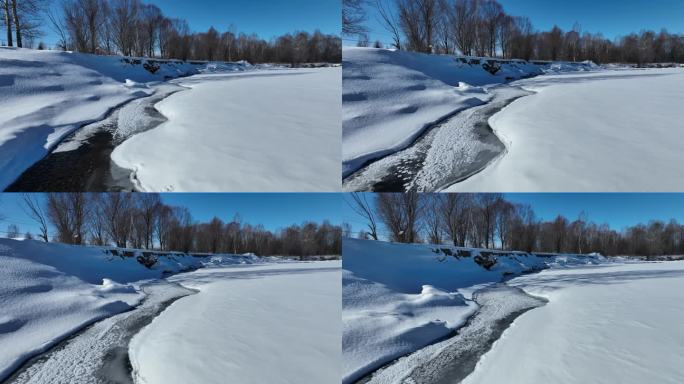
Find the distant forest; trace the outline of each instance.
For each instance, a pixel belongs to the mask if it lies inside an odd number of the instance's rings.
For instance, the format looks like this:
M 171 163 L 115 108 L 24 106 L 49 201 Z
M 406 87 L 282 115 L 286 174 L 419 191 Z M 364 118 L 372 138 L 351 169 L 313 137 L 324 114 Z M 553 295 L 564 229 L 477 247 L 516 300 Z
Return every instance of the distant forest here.
M 528 17 L 508 15 L 496 0 L 343 0 L 343 33 L 347 36 L 358 36 L 358 46 L 391 47 L 404 50 L 438 54 L 455 54 L 497 57 L 509 59 L 580 61 L 590 60 L 597 63 L 684 63 L 684 36 L 663 30 L 659 32 L 643 31 L 611 40 L 598 33 L 584 32 L 577 22 L 570 31 L 564 31 L 556 25 L 549 31 L 536 31 Z M 365 23 L 368 17 L 366 13 L 367 5 L 375 9 L 387 35 L 392 36 L 391 41 L 379 42 L 369 42 Z
M 226 222 L 215 216 L 210 222 L 196 222 L 188 208 L 164 204 L 157 193 L 48 193 L 44 201 L 37 199 L 35 194 L 24 194 L 23 208 L 39 228 L 38 233 L 22 233 L 17 223 L 7 223 L 6 237 L 13 238 L 20 237 L 78 245 L 112 245 L 129 248 L 185 252 L 242 254 L 249 252 L 262 256 L 274 255 L 293 256 L 340 255 L 342 227 L 325 221 L 321 223 L 305 222 L 300 225 L 296 224 L 274 231 L 243 221 L 238 212 L 231 220 Z
M 46 48 L 43 43 L 35 44 L 44 33 L 43 28 L 50 28 L 59 38 L 56 49 L 107 55 L 118 54 L 129 56 L 187 60 L 234 61 L 245 60 L 251 63 L 285 63 L 295 65 L 301 63 L 341 63 L 341 40 L 339 36 L 324 34 L 317 30 L 312 33 L 300 31 L 283 35 L 267 41 L 255 34 L 244 34 L 232 26 L 223 32 L 211 27 L 207 32 L 192 32 L 186 20 L 166 17 L 158 6 L 136 0 L 0 0 L 0 27 L 6 30 L 5 43 L 10 46 Z
M 450 243 L 457 246 L 497 249 L 512 251 L 568 253 L 583 254 L 597 252 L 607 256 L 622 255 L 647 256 L 672 255 L 684 255 L 684 226 L 674 220 L 667 222 L 653 220 L 646 224 L 638 224 L 619 231 L 610 228 L 608 224 L 601 224 L 590 221 L 587 214 L 582 212 L 573 220 L 560 215 L 548 222 L 537 218 L 531 206 L 512 203 L 506 200 L 502 194 L 491 193 L 473 194 L 464 193 L 454 194 L 381 193 L 372 195 L 356 193 L 348 196 L 348 204 L 366 221 L 366 227 L 355 234 L 351 233 L 351 226 L 345 225 L 344 237 L 356 236 L 363 239 L 387 239 L 394 242 L 411 243 L 427 242 L 434 244 Z

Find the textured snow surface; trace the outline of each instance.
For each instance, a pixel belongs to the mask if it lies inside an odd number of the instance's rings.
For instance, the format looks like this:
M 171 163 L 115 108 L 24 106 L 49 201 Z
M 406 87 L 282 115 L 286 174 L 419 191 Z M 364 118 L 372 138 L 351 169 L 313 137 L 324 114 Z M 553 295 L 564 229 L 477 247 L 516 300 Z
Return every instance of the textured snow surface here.
M 512 279 L 509 283 L 535 295 L 543 296 L 550 301 L 544 306 L 530 311 L 519 317 L 494 345 L 491 351 L 483 356 L 476 369 L 463 383 L 480 384 L 513 382 L 533 384 L 552 383 L 568 384 L 593 383 L 602 384 L 623 383 L 627 384 L 650 383 L 676 384 L 684 382 L 684 339 L 682 293 L 684 286 L 684 262 L 663 262 L 659 263 L 636 263 L 553 269 Z
M 504 64 L 502 70 L 495 75 L 490 74 L 479 65 L 463 63 L 453 56 L 429 55 L 392 50 L 344 47 L 343 52 L 343 92 L 342 96 L 343 146 L 343 176 L 355 171 L 366 162 L 406 147 L 430 124 L 461 110 L 482 104 L 491 98 L 479 86 L 543 73 L 537 66 L 524 63 Z
M 366 240 L 343 239 L 343 343 L 343 383 L 351 383 L 396 358 L 415 351 L 448 335 L 464 323 L 477 309 L 477 304 L 471 300 L 473 291 L 484 284 L 496 283 L 508 275 L 517 275 L 545 268 L 555 260 L 551 257 L 541 257 L 519 252 L 502 252 L 438 245 L 412 244 L 399 244 Z M 600 257 L 566 255 L 564 259 L 576 263 L 597 263 Z M 488 270 L 476 263 L 475 259 L 489 254 L 496 259 L 496 263 Z
M 300 70 L 275 70 L 233 74 L 204 74 L 178 80 L 173 82 L 190 89 L 171 96 L 156 105 L 157 109 L 170 120 L 153 129 L 132 137 L 114 150 L 111 157 L 119 166 L 135 171 L 137 188 L 148 191 L 339 191 L 341 187 L 340 176 L 340 112 L 341 68 L 323 68 Z
M 476 314 L 468 319 L 468 323 L 463 327 L 458 329 L 458 333 L 443 341 L 433 344 L 397 360 L 390 365 L 375 372 L 368 383 L 373 384 L 418 383 L 457 383 L 470 372 L 476 365 L 478 356 L 486 351 L 492 341 L 501 331 L 501 322 L 521 311 L 525 311 L 544 304 L 543 300 L 528 295 L 518 288 L 512 288 L 502 284 L 497 284 L 476 291 L 472 296 L 479 307 Z
M 334 384 L 340 381 L 340 296 L 340 261 L 305 263 L 294 262 L 257 266 L 208 267 L 194 272 L 174 276 L 170 280 L 190 288 L 198 289 L 199 293 L 178 300 L 132 339 L 129 351 L 136 381 L 149 384 L 160 383 L 289 383 Z
M 110 109 L 129 100 L 151 94 L 155 91 L 142 83 L 153 82 L 196 72 L 195 67 L 188 64 L 166 63 L 153 75 L 140 64 L 130 64 L 115 56 L 97 56 L 78 53 L 9 48 L 0 48 L 0 190 L 5 188 L 28 167 L 43 157 L 66 135 L 85 124 L 102 119 Z
M 130 338 L 163 309 L 167 302 L 194 293 L 175 284 L 168 283 L 164 280 L 157 280 L 140 286 L 146 296 L 140 305 L 134 309 L 104 319 L 78 333 L 47 353 L 41 356 L 9 379 L 10 384 L 60 384 L 64 383 L 95 384 L 106 382 L 126 383 L 131 381 L 127 368 L 128 362 L 127 349 Z
M 159 278 L 163 271 L 175 271 L 200 264 L 192 257 L 163 260 L 150 270 L 136 261 L 134 257 L 123 258 L 104 253 L 102 248 L 50 244 L 29 240 L 24 241 L 0 239 L 0 379 L 4 378 L 28 358 L 47 349 L 66 336 L 94 321 L 130 309 L 144 297 L 130 283 L 138 280 Z
M 681 165 L 684 160 L 681 144 L 684 140 L 684 114 L 681 107 L 684 103 L 684 69 L 664 69 L 606 71 L 543 76 L 512 83 L 539 93 L 516 100 L 489 120 L 491 126 L 507 147 L 507 153 L 483 171 L 461 183 L 449 187 L 448 191 L 524 191 L 528 192 L 551 191 L 681 191 L 684 187 L 684 178 L 671 176 L 681 174 Z

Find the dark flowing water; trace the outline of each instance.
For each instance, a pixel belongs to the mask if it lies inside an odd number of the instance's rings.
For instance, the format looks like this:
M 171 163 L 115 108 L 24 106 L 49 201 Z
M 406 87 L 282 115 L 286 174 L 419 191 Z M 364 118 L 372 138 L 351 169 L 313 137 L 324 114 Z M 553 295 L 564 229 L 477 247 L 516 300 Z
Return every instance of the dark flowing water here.
M 506 146 L 499 139 L 488 122 L 490 118 L 514 101 L 531 93 L 516 87 L 507 86 L 490 90 L 494 98 L 486 104 L 464 110 L 428 128 L 409 147 L 368 164 L 343 180 L 343 189 L 347 191 L 402 192 L 408 191 L 427 192 L 434 192 L 464 180 L 480 172 L 506 151 Z M 443 169 L 435 171 L 425 169 L 436 165 L 426 161 L 431 150 L 437 145 L 450 144 L 434 142 L 443 138 L 437 136 L 440 130 L 464 130 L 471 133 L 475 142 L 466 147 L 455 141 L 451 148 L 456 158 L 466 159 L 466 153 L 473 146 L 477 146 L 477 154 L 466 161 L 460 161 L 455 164 L 449 164 Z M 458 139 L 460 135 L 446 136 Z M 425 173 L 431 173 L 430 177 L 425 177 Z
M 167 92 L 161 94 L 133 100 L 129 103 L 142 103 L 141 114 L 137 120 L 134 129 L 128 129 L 124 135 L 119 128 L 119 114 L 125 105 L 112 109 L 103 120 L 93 123 L 73 132 L 62 140 L 60 144 L 51 152 L 20 175 L 5 191 L 10 192 L 109 192 L 134 191 L 134 183 L 130 180 L 133 176 L 131 171 L 117 166 L 111 159 L 111 152 L 131 135 L 153 129 L 167 119 L 153 107 L 156 103 L 175 92 Z M 78 148 L 69 150 L 58 150 L 63 145 L 68 143 L 77 144 Z

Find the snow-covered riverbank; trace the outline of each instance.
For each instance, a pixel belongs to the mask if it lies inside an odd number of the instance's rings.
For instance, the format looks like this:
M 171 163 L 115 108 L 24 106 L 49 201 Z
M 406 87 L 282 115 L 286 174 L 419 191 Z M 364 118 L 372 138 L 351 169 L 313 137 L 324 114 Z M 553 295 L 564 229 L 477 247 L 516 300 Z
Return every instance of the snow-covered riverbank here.
M 342 337 L 343 383 L 352 383 L 394 360 L 417 351 L 425 352 L 400 361 L 372 378 L 375 383 L 397 383 L 410 376 L 415 368 L 422 366 L 427 371 L 416 375 L 424 377 L 444 377 L 445 371 L 437 372 L 428 367 L 432 359 L 448 350 L 449 356 L 466 356 L 468 350 L 461 345 L 451 345 L 459 340 L 446 340 L 438 345 L 433 343 L 454 335 L 454 331 L 464 325 L 479 310 L 483 311 L 468 332 L 469 338 L 497 336 L 499 331 L 496 323 L 538 304 L 536 300 L 506 289 L 481 294 L 479 306 L 476 292 L 510 277 L 538 271 L 555 265 L 595 264 L 604 261 L 603 257 L 582 255 L 542 256 L 520 252 L 506 252 L 438 245 L 388 243 L 379 241 L 344 239 Z M 478 340 L 471 345 L 477 356 L 469 355 L 467 364 L 474 364 L 474 360 L 489 347 L 492 341 Z M 502 297 L 491 297 L 498 294 Z
M 132 137 L 114 150 L 111 158 L 120 166 L 134 171 L 138 190 L 154 191 L 340 191 L 340 110 L 341 68 L 314 69 L 257 71 L 243 74 L 204 74 L 173 81 L 173 83 L 191 89 L 173 95 L 157 104 L 157 108 L 169 120 L 156 128 Z
M 130 345 L 130 354 L 136 382 L 149 384 L 162 383 L 276 383 L 306 383 L 329 384 L 339 383 L 341 334 L 340 327 L 340 260 L 306 263 L 295 262 L 254 266 L 210 267 L 193 272 L 174 276 L 168 280 L 199 291 L 196 295 L 189 296 L 174 303 L 148 326 L 135 336 Z
M 140 253 L 133 250 L 112 250 L 108 248 L 71 246 L 30 240 L 24 241 L 0 239 L 0 332 L 0 380 L 7 376 L 26 360 L 44 351 L 80 329 L 96 321 L 134 308 L 146 297 L 139 287 L 144 282 L 160 278 L 165 273 L 171 273 L 201 267 L 200 260 L 189 255 L 175 254 L 161 257 L 149 269 L 135 259 Z
M 499 83 L 544 73 L 539 67 L 522 61 L 501 64 L 501 70 L 494 75 L 483 68 L 485 58 L 474 58 L 470 61 L 462 61 L 454 56 L 442 55 L 428 55 L 417 53 L 379 49 L 344 47 L 343 52 L 343 73 L 342 116 L 343 134 L 342 157 L 344 178 L 356 171 L 367 162 L 387 155 L 408 146 L 426 127 L 459 111 L 488 102 L 491 98 L 480 86 Z
M 21 369 L 7 379 L 7 384 L 31 384 L 90 383 L 94 384 L 101 383 L 133 384 L 130 369 L 128 347 L 131 337 L 174 301 L 181 297 L 195 293 L 179 285 L 170 283 L 163 279 L 144 284 L 140 287 L 146 296 L 141 304 L 133 309 L 104 319 L 70 337 L 45 353 L 40 355 L 24 364 Z
M 684 261 L 655 263 L 635 263 L 546 270 L 540 273 L 518 277 L 507 283 L 529 293 L 547 298 L 548 303 L 519 317 L 494 345 L 491 351 L 484 355 L 474 372 L 462 383 L 479 384 L 510 382 L 530 383 L 558 383 L 577 384 L 590 382 L 599 384 L 684 383 L 684 330 L 681 325 L 684 320 L 684 308 L 681 300 L 684 287 Z
M 340 112 L 341 68 L 289 69 L 271 65 L 251 65 L 245 62 L 229 63 L 194 63 L 23 49 L 0 48 L 0 190 L 4 190 L 29 168 L 52 152 L 55 158 L 32 169 L 13 189 L 50 191 L 117 190 L 135 188 L 145 191 L 337 191 L 340 187 Z M 93 151 L 78 151 L 79 146 L 96 136 Z M 42 186 L 41 179 L 47 173 L 58 181 L 49 180 Z M 81 166 L 71 171 L 77 175 L 67 175 L 71 162 Z M 94 173 L 106 175 L 95 177 L 106 181 L 88 180 Z M 97 137 L 104 129 L 112 138 Z M 115 177 L 107 175 L 111 167 L 117 170 Z M 122 172 L 132 180 L 120 181 Z M 61 179 L 70 179 L 75 182 L 59 183 Z
M 684 140 L 681 107 L 684 103 L 684 69 L 665 69 L 606 71 L 577 74 L 548 75 L 519 81 L 512 84 L 538 93 L 517 100 L 490 119 L 490 124 L 507 148 L 507 154 L 480 173 L 463 182 L 453 185 L 448 191 L 506 192 L 573 191 L 636 191 L 681 191 L 684 186 L 683 178 L 671 176 L 681 174 L 681 164 L 684 158 L 680 143 Z
M 154 65 L 159 67 L 153 74 L 143 67 L 143 60 L 136 61 L 115 56 L 98 56 L 78 53 L 10 48 L 0 48 L 0 190 L 4 189 L 26 169 L 47 154 L 60 140 L 73 131 L 89 123 L 100 120 L 113 108 L 130 100 L 154 94 L 153 85 L 166 79 L 198 73 L 198 66 L 180 62 L 169 62 Z
M 222 383 L 227 377 L 241 383 L 292 382 L 338 383 L 340 374 L 340 261 L 300 262 L 278 257 L 258 257 L 251 254 L 235 255 L 193 256 L 186 254 L 103 247 L 72 246 L 28 240 L 0 240 L 0 380 L 10 379 L 10 383 L 128 383 L 183 382 Z M 196 300 L 173 302 L 192 293 Z
M 684 185 L 681 179 L 670 175 L 679 174 L 679 165 L 684 159 L 679 143 L 683 141 L 680 107 L 684 102 L 684 68 L 633 69 L 622 66 L 598 66 L 590 62 L 541 65 L 518 61 L 422 54 L 370 48 L 344 48 L 343 80 L 343 173 L 345 190 L 401 191 L 410 188 L 421 191 L 485 192 L 594 191 L 680 191 Z M 520 98 L 485 120 L 476 121 L 482 104 L 498 101 L 495 92 L 508 88 L 531 94 Z M 492 134 L 489 127 L 505 146 L 492 145 L 482 138 Z M 492 74 L 488 69 L 495 64 L 501 67 Z

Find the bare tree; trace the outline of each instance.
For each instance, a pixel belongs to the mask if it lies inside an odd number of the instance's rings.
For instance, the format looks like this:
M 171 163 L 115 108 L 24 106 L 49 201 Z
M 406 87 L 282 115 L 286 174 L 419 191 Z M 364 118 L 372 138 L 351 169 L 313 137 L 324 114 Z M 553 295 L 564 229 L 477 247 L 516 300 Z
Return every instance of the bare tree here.
M 19 235 L 20 231 L 17 225 L 15 224 L 9 224 L 7 228 L 6 234 L 7 238 L 14 239 L 19 238 Z
M 378 216 L 390 232 L 393 241 L 407 243 L 419 242 L 419 223 L 422 213 L 422 208 L 419 198 L 419 194 L 414 192 L 406 193 L 380 193 L 377 198 Z
M 440 213 L 441 205 L 441 201 L 438 196 L 430 194 L 421 194 L 419 197 L 426 201 L 423 202 L 424 212 L 423 216 L 426 226 L 428 234 L 428 242 L 434 244 L 441 244 L 443 231 L 442 218 L 443 217 Z
M 170 242 L 170 238 L 169 240 L 171 225 L 173 220 L 171 207 L 162 204 L 159 208 L 154 225 L 158 243 L 161 250 L 169 250 L 168 245 Z
M 346 201 L 349 205 L 359 216 L 363 217 L 369 230 L 368 234 L 373 240 L 378 240 L 377 221 L 375 216 L 374 211 L 367 199 L 367 195 L 360 193 L 351 193 L 352 202 Z
M 108 235 L 115 243 L 119 247 L 126 247 L 130 239 L 132 223 L 132 214 L 133 206 L 131 194 L 127 193 L 105 193 L 102 201 L 103 213 L 105 217 L 106 230 Z
M 136 199 L 138 211 L 138 215 L 140 216 L 140 224 L 141 236 L 144 243 L 144 247 L 147 249 L 151 249 L 153 245 L 154 233 L 154 228 L 158 212 L 161 205 L 161 199 L 159 194 L 155 193 L 145 193 L 137 195 Z
M 26 193 L 27 194 L 23 194 L 24 210 L 27 214 L 33 221 L 37 223 L 40 233 L 41 239 L 45 242 L 49 242 L 48 231 L 48 221 L 46 212 L 43 209 L 40 203 L 36 199 L 35 195 Z
M 402 46 L 401 41 L 401 33 L 398 21 L 390 6 L 385 3 L 385 0 L 375 0 L 374 5 L 378 12 L 379 16 L 378 20 L 383 27 L 392 37 L 393 42 L 393 46 L 397 49 L 401 49 Z
M 88 230 L 89 230 L 91 243 L 100 246 L 107 244 L 109 238 L 106 229 L 106 218 L 104 210 L 103 195 L 98 193 L 91 193 L 89 197 L 88 203 L 90 207 L 89 210 L 90 214 L 87 221 Z
M 55 14 L 49 6 L 45 13 L 45 14 L 50 24 L 50 28 L 59 36 L 59 40 L 56 45 L 61 49 L 65 51 L 68 49 L 68 29 L 64 22 L 65 17 L 60 17 Z
M 86 195 L 81 193 L 49 193 L 47 196 L 47 216 L 49 220 L 57 230 L 57 237 L 60 242 L 71 244 L 82 244 L 85 242 L 84 235 L 85 222 L 87 213 L 86 210 Z
M 441 201 L 441 210 L 442 218 L 441 222 L 454 245 L 459 246 L 465 246 L 468 236 L 468 232 L 470 228 L 470 219 L 472 203 L 472 195 L 466 194 L 444 194 L 440 195 Z
M 118 48 L 121 53 L 128 56 L 132 55 L 135 44 L 136 27 L 140 5 L 139 0 L 112 0 L 112 15 L 113 39 L 114 43 Z
M 475 0 L 455 0 L 452 10 L 449 14 L 450 23 L 452 23 L 455 43 L 462 54 L 469 56 L 473 54 L 476 40 L 476 28 L 478 21 L 478 2 Z
M 13 19 L 11 11 L 11 0 L 0 0 L 0 5 L 2 5 L 3 12 L 4 14 L 4 18 L 6 29 L 7 43 L 9 47 L 13 46 L 13 42 L 12 27 Z
M 365 33 L 366 29 L 363 25 L 363 23 L 366 19 L 366 13 L 364 7 L 364 0 L 343 0 L 342 5 L 342 33 L 346 35 L 355 35 Z
M 14 24 L 16 39 L 17 47 L 23 47 L 22 38 L 22 25 L 20 21 L 19 14 L 17 11 L 17 0 L 11 0 L 12 6 L 12 13 Z

